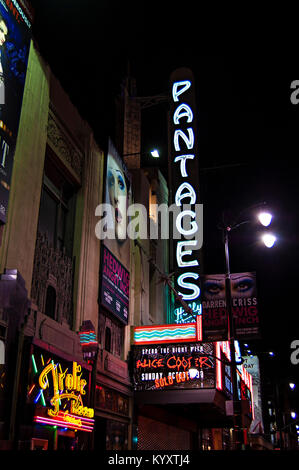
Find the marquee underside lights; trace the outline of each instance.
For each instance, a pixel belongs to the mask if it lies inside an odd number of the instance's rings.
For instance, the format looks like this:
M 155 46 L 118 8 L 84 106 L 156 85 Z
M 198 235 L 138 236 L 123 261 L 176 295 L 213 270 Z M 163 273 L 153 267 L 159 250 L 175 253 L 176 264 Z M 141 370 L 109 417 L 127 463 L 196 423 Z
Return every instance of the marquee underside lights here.
M 202 316 L 197 316 L 195 323 L 191 323 L 167 325 L 143 326 L 134 328 L 134 345 L 158 344 L 162 344 L 180 342 L 191 342 L 202 341 Z

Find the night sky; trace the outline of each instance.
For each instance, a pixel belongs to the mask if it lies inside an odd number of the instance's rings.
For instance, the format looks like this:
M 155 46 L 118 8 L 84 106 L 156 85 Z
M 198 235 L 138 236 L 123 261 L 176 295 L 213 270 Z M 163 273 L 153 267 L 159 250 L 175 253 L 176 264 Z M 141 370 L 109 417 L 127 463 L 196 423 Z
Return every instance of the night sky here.
M 245 225 L 231 235 L 231 272 L 257 271 L 259 309 L 262 326 L 262 339 L 253 345 L 258 351 L 279 351 L 292 374 L 298 376 L 299 366 L 291 366 L 289 358 L 291 341 L 299 338 L 299 282 L 298 269 L 299 253 L 298 244 L 299 238 L 298 209 L 299 105 L 290 104 L 291 81 L 299 79 L 299 65 L 290 49 L 268 48 L 269 41 L 253 41 L 257 31 L 252 27 L 244 32 L 241 22 L 231 44 L 225 44 L 225 34 L 218 30 L 218 23 L 211 22 L 211 27 L 205 35 L 202 29 L 205 19 L 189 6 L 185 11 L 171 11 L 172 2 L 166 2 L 165 12 L 153 2 L 146 7 L 140 1 L 138 10 L 129 2 L 33 0 L 36 15 L 33 32 L 42 54 L 82 115 L 90 123 L 100 146 L 114 130 L 113 123 L 114 96 L 120 92 L 120 84 L 125 75 L 129 61 L 132 75 L 136 78 L 138 96 L 150 96 L 168 92 L 169 75 L 175 69 L 182 66 L 190 67 L 194 73 L 196 85 L 199 152 L 201 172 L 199 181 L 204 211 L 204 269 L 206 273 L 224 273 L 224 253 L 220 231 L 216 228 L 224 211 L 234 217 L 243 209 L 266 200 L 274 214 L 273 229 L 278 238 L 277 245 L 270 250 L 258 243 L 259 229 L 257 225 Z M 161 169 L 165 175 L 167 160 L 167 104 L 162 104 L 143 112 L 143 152 L 155 147 L 161 150 Z

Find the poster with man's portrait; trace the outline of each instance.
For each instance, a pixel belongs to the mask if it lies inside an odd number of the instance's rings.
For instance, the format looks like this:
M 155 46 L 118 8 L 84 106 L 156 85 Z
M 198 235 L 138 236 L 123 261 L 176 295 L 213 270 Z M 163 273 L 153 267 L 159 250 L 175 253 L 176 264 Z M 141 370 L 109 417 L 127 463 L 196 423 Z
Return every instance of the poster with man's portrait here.
M 7 218 L 7 212 L 13 162 L 18 130 L 22 104 L 31 36 L 31 24 L 27 15 L 16 0 L 0 0 L 0 222 L 5 223 Z

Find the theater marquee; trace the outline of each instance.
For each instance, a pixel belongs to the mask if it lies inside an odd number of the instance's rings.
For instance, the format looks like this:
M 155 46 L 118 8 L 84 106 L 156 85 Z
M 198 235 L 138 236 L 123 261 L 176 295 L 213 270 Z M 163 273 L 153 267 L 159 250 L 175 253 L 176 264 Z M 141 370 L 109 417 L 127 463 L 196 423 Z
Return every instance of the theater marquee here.
M 132 360 L 133 386 L 136 391 L 154 390 L 185 389 L 193 389 L 214 388 L 216 384 L 215 361 L 215 352 L 213 343 L 200 344 L 196 343 L 174 343 L 172 344 L 145 346 L 133 346 L 132 351 Z

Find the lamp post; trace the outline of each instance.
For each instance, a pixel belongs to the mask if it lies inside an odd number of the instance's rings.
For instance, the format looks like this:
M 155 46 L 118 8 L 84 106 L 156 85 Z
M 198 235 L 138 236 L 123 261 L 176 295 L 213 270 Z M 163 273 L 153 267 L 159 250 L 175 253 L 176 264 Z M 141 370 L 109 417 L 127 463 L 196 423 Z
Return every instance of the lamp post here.
M 233 230 L 244 224 L 250 223 L 252 220 L 246 220 L 230 224 L 226 224 L 223 216 L 223 224 L 217 227 L 222 230 L 223 236 L 223 240 L 225 251 L 225 285 L 226 307 L 228 322 L 228 339 L 230 347 L 231 357 L 231 372 L 232 380 L 233 402 L 233 433 L 232 446 L 233 450 L 238 448 L 239 425 L 237 417 L 240 413 L 239 406 L 236 371 L 235 348 L 235 328 L 232 307 L 231 280 L 229 244 L 229 236 L 232 230 Z M 268 227 L 272 220 L 272 215 L 267 212 L 259 213 L 259 221 L 263 226 Z M 270 234 L 266 233 L 263 240 L 265 245 L 270 249 L 275 243 L 276 239 L 273 234 L 270 242 L 268 237 L 265 242 L 265 237 Z M 262 203 L 245 210 L 264 205 L 266 203 Z
M 237 428 L 236 411 L 235 407 L 238 400 L 236 371 L 235 350 L 234 335 L 235 337 L 234 328 L 234 323 L 232 310 L 231 293 L 231 275 L 230 268 L 229 245 L 229 234 L 230 230 L 229 227 L 225 227 L 223 233 L 224 237 L 225 255 L 225 279 L 226 305 L 228 320 L 228 338 L 230 347 L 231 359 L 231 373 L 232 379 L 233 401 L 233 435 L 232 444 L 233 451 L 237 446 Z

